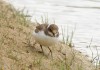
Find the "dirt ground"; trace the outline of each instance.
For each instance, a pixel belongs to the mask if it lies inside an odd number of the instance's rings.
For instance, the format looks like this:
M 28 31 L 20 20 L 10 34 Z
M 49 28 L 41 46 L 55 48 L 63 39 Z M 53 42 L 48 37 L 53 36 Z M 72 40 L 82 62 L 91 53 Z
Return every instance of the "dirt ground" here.
M 43 54 L 41 49 L 39 45 L 39 44 L 36 43 L 32 34 L 33 30 L 34 31 L 36 24 L 31 22 L 23 13 L 22 11 L 17 11 L 10 5 L 9 5 L 1 0 L 0 1 L 0 70 L 95 70 L 95 66 L 86 58 L 88 57 L 86 57 L 79 52 L 72 48 L 60 42 L 57 45 L 49 47 L 52 49 L 53 55 L 53 56 L 50 55 L 47 47 L 43 47 L 44 51 L 44 54 Z

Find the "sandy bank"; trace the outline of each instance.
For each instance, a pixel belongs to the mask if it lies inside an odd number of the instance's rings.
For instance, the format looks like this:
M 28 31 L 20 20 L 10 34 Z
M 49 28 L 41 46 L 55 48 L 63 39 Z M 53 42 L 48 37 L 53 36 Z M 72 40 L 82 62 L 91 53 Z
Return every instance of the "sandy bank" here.
M 38 44 L 33 44 L 35 43 L 34 38 L 32 35 L 32 31 L 33 31 L 36 25 L 34 22 L 34 24 L 27 19 L 25 15 L 23 15 L 23 12 L 17 11 L 10 5 L 9 5 L 4 2 L 0 0 L 0 9 L 1 7 L 0 14 L 0 70 L 95 70 L 95 68 L 92 63 L 88 60 L 87 61 L 87 57 L 84 56 L 80 53 L 72 48 L 68 47 L 68 46 L 61 43 L 58 43 L 57 45 L 50 47 L 52 49 L 53 53 L 53 60 L 49 54 L 48 56 L 49 50 L 45 47 L 44 46 L 45 54 L 44 56 L 41 52 L 41 50 Z

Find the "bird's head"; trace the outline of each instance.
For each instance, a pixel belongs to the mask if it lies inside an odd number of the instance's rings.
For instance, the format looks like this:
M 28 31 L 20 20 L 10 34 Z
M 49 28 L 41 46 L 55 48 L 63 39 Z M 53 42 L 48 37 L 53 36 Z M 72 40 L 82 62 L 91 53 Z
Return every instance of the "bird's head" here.
M 47 29 L 48 29 L 48 33 L 52 35 L 52 37 L 58 37 L 59 35 L 59 29 L 57 25 L 53 24 L 49 25 Z

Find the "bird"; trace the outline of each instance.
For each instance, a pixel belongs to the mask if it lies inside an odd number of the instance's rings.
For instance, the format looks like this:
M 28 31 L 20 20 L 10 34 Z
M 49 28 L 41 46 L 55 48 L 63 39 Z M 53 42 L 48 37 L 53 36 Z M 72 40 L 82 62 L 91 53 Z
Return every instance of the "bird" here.
M 52 51 L 49 47 L 55 45 L 58 41 L 59 33 L 59 29 L 57 25 L 55 24 L 50 24 L 44 23 L 42 24 L 37 25 L 33 33 L 33 35 L 35 39 L 36 42 L 39 43 L 42 50 L 42 52 L 44 52 L 43 49 L 42 45 L 43 46 L 44 46 L 48 47 L 48 48 L 51 53 L 52 56 Z

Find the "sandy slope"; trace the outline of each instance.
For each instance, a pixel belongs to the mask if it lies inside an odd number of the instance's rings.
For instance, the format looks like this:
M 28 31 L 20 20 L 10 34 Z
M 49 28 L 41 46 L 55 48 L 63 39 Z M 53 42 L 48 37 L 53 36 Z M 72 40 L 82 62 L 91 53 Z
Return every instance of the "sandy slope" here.
M 26 18 L 22 13 L 17 11 L 9 5 L 0 0 L 0 70 L 94 70 L 94 67 L 91 62 L 90 63 L 88 59 L 87 61 L 87 57 L 83 56 L 82 54 L 75 50 L 61 43 L 58 43 L 57 45 L 50 47 L 52 49 L 53 53 L 53 60 L 51 56 L 52 55 L 47 55 L 49 54 L 49 50 L 45 47 L 43 47 L 45 55 L 44 56 L 42 52 L 41 54 L 41 48 L 40 50 L 39 44 L 35 44 L 34 37 L 32 36 L 32 32 L 34 29 L 36 25 L 35 24 L 31 24 L 31 22 L 27 19 Z

